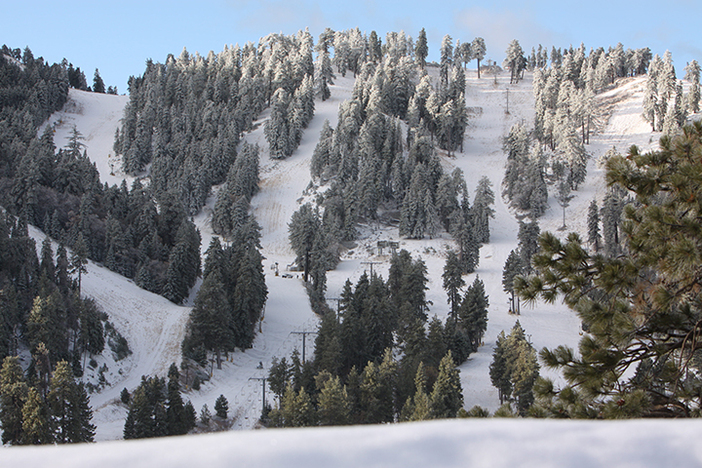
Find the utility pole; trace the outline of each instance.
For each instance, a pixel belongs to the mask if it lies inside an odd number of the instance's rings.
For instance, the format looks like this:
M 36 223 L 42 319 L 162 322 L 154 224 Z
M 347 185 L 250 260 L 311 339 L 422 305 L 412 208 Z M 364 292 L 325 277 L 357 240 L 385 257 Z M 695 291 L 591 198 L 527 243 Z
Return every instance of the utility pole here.
M 339 315 L 340 307 L 340 301 L 343 299 L 339 297 L 330 297 L 332 298 L 327 298 L 325 299 L 335 301 L 337 302 L 337 306 L 336 311 L 337 316 Z
M 506 109 L 505 113 L 508 114 L 510 114 L 509 109 L 509 88 L 506 88 Z
M 363 265 L 369 265 L 370 267 L 370 274 L 372 277 L 373 273 L 373 265 L 376 264 L 381 264 L 381 262 L 365 261 L 367 262 L 359 262 Z
M 265 393 L 267 377 L 252 377 L 248 379 L 251 380 L 257 380 L 262 382 L 262 407 L 261 416 L 263 416 L 265 409 Z
M 302 357 L 302 363 L 306 362 L 305 359 L 306 337 L 309 334 L 317 334 L 317 332 L 315 331 L 306 331 L 298 332 L 294 331 L 290 333 L 293 334 L 302 335 L 303 344 Z

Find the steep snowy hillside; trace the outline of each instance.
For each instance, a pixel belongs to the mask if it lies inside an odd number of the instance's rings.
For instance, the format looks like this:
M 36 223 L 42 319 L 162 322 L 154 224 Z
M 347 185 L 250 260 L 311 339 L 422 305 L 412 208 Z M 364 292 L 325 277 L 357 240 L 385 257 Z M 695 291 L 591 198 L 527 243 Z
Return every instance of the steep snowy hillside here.
M 112 149 L 116 130 L 119 122 L 123 115 L 123 109 L 129 100 L 129 96 L 93 93 L 69 88 L 69 95 L 68 100 L 63 109 L 53 115 L 47 122 L 54 130 L 54 142 L 57 148 L 63 147 L 75 127 L 82 135 L 91 160 L 96 163 L 102 182 L 111 185 L 115 184 L 119 185 L 123 179 L 131 180 L 121 170 L 121 163 L 115 155 Z M 42 126 L 40 133 L 44 130 Z
M 269 296 L 261 329 L 251 350 L 234 353 L 199 391 L 187 391 L 183 398 L 191 400 L 198 411 L 205 403 L 211 408 L 219 394 L 227 396 L 237 429 L 252 429 L 261 408 L 261 385 L 257 378 L 265 376 L 272 358 L 287 356 L 296 348 L 302 351 L 301 338 L 290 332 L 315 331 L 317 319 L 309 307 L 301 279 L 275 276 L 272 268 L 276 262 L 283 271 L 294 258 L 287 241 L 287 222 L 303 201 L 313 198 L 315 187 L 309 188 L 309 162 L 325 118 L 335 127 L 339 104 L 350 96 L 354 79 L 338 77 L 330 100 L 316 102 L 316 113 L 295 155 L 285 160 L 270 160 L 263 132 L 264 113 L 245 140 L 261 145 L 261 190 L 251 203 L 263 230 L 262 243 Z M 507 314 L 507 297 L 501 286 L 502 267 L 509 252 L 516 247 L 517 221 L 499 196 L 505 161 L 501 141 L 513 123 L 533 121 L 533 98 L 530 74 L 517 85 L 509 85 L 508 75 L 478 79 L 474 72 L 468 71 L 466 97 L 471 116 L 463 152 L 442 159 L 446 169 L 461 167 L 471 192 L 483 175 L 490 179 L 497 197 L 490 243 L 482 248 L 477 272 L 464 279 L 469 285 L 476 274 L 484 281 L 490 298 L 489 321 L 484 345 L 460 368 L 466 408 L 477 404 L 494 411 L 499 405 L 497 392 L 490 384 L 488 370 L 497 333 L 512 327 L 518 318 L 535 347 L 575 346 L 579 338 L 579 320 L 563 305 L 524 307 L 520 317 Z M 84 279 L 84 293 L 95 298 L 129 342 L 134 354 L 122 362 L 107 362 L 107 388 L 91 396 L 98 440 L 121 439 L 126 409 L 116 398 L 123 387 L 133 391 L 143 375 L 164 375 L 169 364 L 180 360 L 180 345 L 190 307 L 176 306 L 162 298 L 139 289 L 132 282 L 91 263 Z M 568 228 L 584 233 L 585 214 L 591 199 L 603 190 L 602 171 L 594 161 L 614 145 L 622 152 L 631 142 L 646 147 L 658 140 L 641 117 L 643 81 L 637 78 L 601 96 L 614 111 L 604 131 L 592 139 L 588 178 L 569 207 Z M 400 240 L 400 246 L 426 262 L 430 279 L 428 297 L 432 302 L 430 314 L 444 318 L 449 308 L 440 282 L 447 250 L 453 241 L 447 236 L 417 241 L 400 239 L 397 229 L 374 226 L 361 226 L 362 235 L 356 247 L 344 255 L 338 268 L 328 274 L 328 297 L 337 297 L 346 278 L 356 281 L 370 261 L 380 262 L 373 267 L 387 279 L 390 258 L 375 251 L 377 240 Z M 56 129 L 56 145 L 62 146 L 73 125 L 84 135 L 88 156 L 95 162 L 104 181 L 118 184 L 124 176 L 111 152 L 112 140 L 127 98 L 71 91 L 69 105 L 49 121 Z M 204 252 L 212 236 L 209 221 L 217 190 L 195 222 L 202 232 Z M 541 221 L 542 230 L 555 230 L 561 223 L 561 210 L 552 199 L 550 209 Z M 314 346 L 308 339 L 306 353 L 310 355 Z M 509 114 L 505 113 L 509 86 Z

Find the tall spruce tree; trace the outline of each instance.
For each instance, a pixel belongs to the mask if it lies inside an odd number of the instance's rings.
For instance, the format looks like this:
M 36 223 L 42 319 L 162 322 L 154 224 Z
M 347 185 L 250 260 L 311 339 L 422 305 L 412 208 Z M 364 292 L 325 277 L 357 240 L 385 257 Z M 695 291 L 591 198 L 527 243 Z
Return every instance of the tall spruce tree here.
M 462 272 L 459 258 L 453 250 L 449 250 L 444 268 L 443 277 L 443 287 L 446 291 L 448 296 L 448 302 L 451 308 L 450 311 L 450 315 L 454 321 L 457 321 L 458 310 L 460 303 L 460 291 L 463 286 L 465 286 L 465 282 L 462 277 Z
M 460 373 L 456 367 L 450 351 L 442 358 L 439 367 L 439 372 L 429 399 L 430 401 L 430 413 L 433 419 L 455 418 L 458 412 L 463 406 L 463 392 L 460 380 Z
M 415 58 L 420 68 L 424 70 L 426 63 L 426 59 L 428 55 L 428 47 L 426 33 L 424 28 L 422 28 L 419 33 L 415 45 Z
M 51 416 L 51 425 L 53 433 L 53 438 L 56 443 L 69 443 L 92 442 L 95 434 L 95 426 L 91 423 L 92 411 L 88 404 L 88 398 L 87 393 L 82 383 L 77 383 L 74 379 L 73 372 L 69 364 L 64 360 L 57 364 L 51 379 L 50 388 L 47 397 L 47 403 Z

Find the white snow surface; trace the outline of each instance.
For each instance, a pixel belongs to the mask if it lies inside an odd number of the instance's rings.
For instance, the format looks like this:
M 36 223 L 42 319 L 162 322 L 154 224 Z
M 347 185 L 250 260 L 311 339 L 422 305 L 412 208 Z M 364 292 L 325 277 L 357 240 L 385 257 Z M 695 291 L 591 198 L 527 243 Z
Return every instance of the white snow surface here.
M 681 467 L 690 468 L 702 466 L 702 448 L 699 444 L 700 424 L 695 421 L 619 421 L 615 422 L 493 419 L 489 420 L 451 420 L 391 425 L 249 431 L 84 445 L 8 449 L 0 452 L 0 462 L 7 467 L 100 468 L 206 467 L 211 468 L 228 468 L 234 466 L 263 468 L 276 467 L 298 468 L 321 467 L 380 467 L 425 468 L 429 467 L 552 468 L 608 467 L 627 468 L 656 467 Z
M 702 448 L 696 448 L 702 425 L 694 421 L 653 421 L 597 422 L 483 419 L 356 427 L 245 431 L 139 441 L 109 442 L 68 447 L 14 448 L 0 451 L 1 466 L 34 466 L 49 462 L 54 466 L 194 466 L 354 466 L 603 466 L 702 466 Z M 269 294 L 260 331 L 252 349 L 232 354 L 198 391 L 186 390 L 183 395 L 199 410 L 206 403 L 211 409 L 220 393 L 228 397 L 233 430 L 254 428 L 261 409 L 261 384 L 254 378 L 264 377 L 273 357 L 284 357 L 302 346 L 298 331 L 315 331 L 318 321 L 311 309 L 300 278 L 287 279 L 274 275 L 273 265 L 277 261 L 282 272 L 295 259 L 287 240 L 287 222 L 302 203 L 313 199 L 318 188 L 310 185 L 309 162 L 325 118 L 336 127 L 338 105 L 352 94 L 353 77 L 337 77 L 330 100 L 316 102 L 316 113 L 295 154 L 286 160 L 270 160 L 263 132 L 264 114 L 246 140 L 261 145 L 261 190 L 251 204 L 261 226 L 265 276 Z M 518 221 L 500 196 L 505 160 L 501 141 L 515 122 L 532 125 L 534 113 L 531 74 L 517 85 L 510 85 L 507 75 L 477 79 L 475 71 L 467 71 L 466 101 L 471 113 L 463 152 L 450 157 L 442 156 L 445 169 L 461 168 L 471 192 L 483 175 L 489 177 L 496 195 L 496 218 L 491 221 L 491 240 L 481 250 L 478 271 L 464 278 L 469 285 L 477 274 L 484 282 L 490 298 L 489 319 L 483 347 L 460 367 L 466 409 L 479 405 L 492 411 L 500 407 L 497 392 L 490 384 L 488 370 L 497 333 L 509 330 L 518 318 L 534 347 L 577 346 L 580 330 L 578 317 L 562 304 L 523 306 L 521 316 L 508 315 L 507 298 L 501 287 L 502 268 L 509 253 L 517 244 Z M 127 340 L 134 354 L 116 363 L 108 350 L 95 360 L 108 367 L 104 389 L 90 395 L 98 441 L 121 439 L 127 408 L 118 401 L 121 389 L 135 390 L 144 374 L 164 376 L 170 363 L 180 361 L 180 347 L 190 307 L 174 304 L 91 262 L 83 279 L 83 294 L 94 298 Z M 553 199 L 540 227 L 563 236 L 572 230 L 585 237 L 587 207 L 594 196 L 601 202 L 604 191 L 603 170 L 595 162 L 613 145 L 622 153 L 633 143 L 645 149 L 655 148 L 659 138 L 641 118 L 644 78 L 629 79 L 599 97 L 609 104 L 612 114 L 601 132 L 593 137 L 588 148 L 592 156 L 587 177 L 567 211 L 568 231 L 555 231 L 562 224 L 562 211 Z M 447 249 L 454 244 L 448 235 L 418 241 L 401 239 L 396 228 L 362 226 L 356 248 L 344 253 L 337 269 L 328 273 L 328 298 L 338 297 L 346 278 L 355 283 L 368 266 L 362 262 L 373 261 L 375 270 L 387 278 L 390 256 L 377 254 L 375 247 L 378 240 L 400 240 L 400 246 L 427 263 L 432 314 L 445 318 L 449 308 L 440 281 Z M 71 90 L 69 104 L 48 121 L 54 126 L 56 146 L 61 147 L 74 124 L 83 135 L 88 156 L 95 162 L 103 180 L 113 185 L 126 178 L 112 152 L 112 142 L 127 98 Z M 209 224 L 217 189 L 195 221 L 203 236 L 203 253 L 213 235 Z M 96 382 L 97 370 L 88 368 L 86 380 Z M 312 335 L 306 346 L 307 357 L 313 353 Z M 542 373 L 561 382 L 559 375 L 542 369 Z M 39 245 L 45 235 L 31 230 Z M 504 112 L 509 88 L 509 114 Z

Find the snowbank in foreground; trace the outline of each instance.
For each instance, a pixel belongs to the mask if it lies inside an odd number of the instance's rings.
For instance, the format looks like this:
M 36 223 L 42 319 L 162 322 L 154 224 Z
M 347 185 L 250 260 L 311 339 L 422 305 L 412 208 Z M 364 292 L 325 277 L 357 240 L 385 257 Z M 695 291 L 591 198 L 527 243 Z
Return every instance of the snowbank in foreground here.
M 185 467 L 206 466 L 210 468 L 238 466 L 306 468 L 313 466 L 342 467 L 455 467 L 480 466 L 496 468 L 533 467 L 662 467 L 666 466 L 689 467 L 702 466 L 702 445 L 697 443 L 702 433 L 702 421 L 636 420 L 610 422 L 534 420 L 454 420 L 375 426 L 249 431 L 134 441 L 108 442 L 95 445 L 38 447 L 30 449 L 19 447 L 0 451 L 2 466 L 28 466 L 124 468 L 153 467 Z

